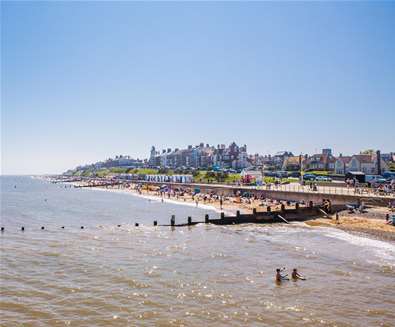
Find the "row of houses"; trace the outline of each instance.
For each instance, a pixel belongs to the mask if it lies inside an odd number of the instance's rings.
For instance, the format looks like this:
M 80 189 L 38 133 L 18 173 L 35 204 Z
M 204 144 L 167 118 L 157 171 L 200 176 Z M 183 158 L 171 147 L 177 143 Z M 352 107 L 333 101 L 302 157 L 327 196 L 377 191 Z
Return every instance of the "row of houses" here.
M 344 156 L 341 154 L 337 157 L 334 156 L 331 149 L 323 149 L 321 153 L 310 155 L 303 155 L 295 156 L 291 151 L 281 151 L 272 156 L 270 155 L 262 156 L 258 154 L 252 155 L 247 155 L 247 145 L 239 146 L 234 142 L 227 147 L 223 144 L 216 147 L 204 143 L 194 146 L 189 146 L 185 149 L 166 149 L 161 152 L 156 151 L 155 147 L 152 147 L 150 155 L 149 164 L 152 167 L 162 167 L 171 168 L 190 167 L 200 169 L 214 168 L 215 169 L 231 169 L 241 170 L 250 167 L 256 167 L 263 170 L 306 171 L 328 171 L 340 174 L 344 174 L 350 171 L 361 171 L 367 174 L 375 174 L 389 170 L 388 162 L 395 162 L 395 153 L 381 154 L 378 150 L 377 152 L 371 151 L 365 154 L 358 154 L 350 156 Z
M 212 146 L 208 144 L 201 143 L 195 146 L 190 145 L 184 149 L 165 149 L 158 151 L 152 146 L 149 159 L 135 159 L 129 156 L 122 155 L 92 164 L 78 167 L 76 169 L 66 172 L 66 174 L 72 174 L 76 171 L 93 170 L 116 167 L 131 168 L 149 167 L 154 168 L 189 169 L 187 168 L 197 169 L 234 170 L 241 171 L 247 168 L 250 170 L 295 171 L 314 171 L 318 170 L 323 171 L 329 171 L 338 174 L 344 174 L 350 171 L 361 171 L 367 174 L 376 174 L 380 172 L 388 171 L 390 167 L 390 163 L 395 163 L 395 152 L 381 154 L 378 150 L 377 152 L 371 151 L 364 153 L 347 156 L 341 154 L 337 157 L 334 156 L 331 149 L 323 149 L 321 153 L 310 155 L 303 155 L 295 156 L 291 151 L 280 151 L 273 155 L 267 155 L 263 156 L 258 154 L 248 155 L 246 145 L 240 146 L 233 142 L 228 147 L 223 144 Z
M 223 144 L 215 146 L 211 146 L 208 144 L 201 143 L 195 146 L 190 145 L 185 149 L 179 149 L 177 148 L 173 150 L 170 148 L 157 151 L 153 145 L 150 152 L 149 166 L 155 168 L 159 167 L 164 168 L 178 168 L 182 167 L 189 168 L 206 168 L 213 167 L 219 169 L 242 169 L 251 165 L 248 159 L 247 146 L 239 146 L 234 142 L 227 147 Z
M 344 174 L 351 171 L 360 171 L 366 174 L 381 174 L 381 173 L 389 170 L 389 166 L 387 162 L 392 161 L 395 161 L 395 153 L 393 156 L 381 155 L 379 151 L 365 154 L 360 154 L 349 156 L 344 156 L 341 154 L 337 157 L 333 156 L 330 149 L 323 149 L 322 153 L 309 156 L 290 156 L 285 158 L 282 166 L 282 170 L 291 171 L 303 170 L 306 171 L 321 170 L 330 171 L 339 174 Z M 386 158 L 390 159 L 388 161 L 384 159 Z

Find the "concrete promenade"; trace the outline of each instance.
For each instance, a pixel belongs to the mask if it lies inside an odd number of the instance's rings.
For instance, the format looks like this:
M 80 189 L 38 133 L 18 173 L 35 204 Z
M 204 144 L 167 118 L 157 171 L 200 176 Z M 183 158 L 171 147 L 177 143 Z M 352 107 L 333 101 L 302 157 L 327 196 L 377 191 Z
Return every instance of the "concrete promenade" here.
M 324 199 L 329 199 L 333 205 L 342 205 L 351 203 L 355 203 L 363 201 L 367 204 L 382 206 L 386 206 L 391 202 L 395 201 L 395 195 L 381 195 L 370 193 L 355 193 L 353 188 L 319 186 L 315 192 L 307 186 L 302 186 L 298 184 L 292 184 L 267 187 L 268 186 L 244 186 L 217 184 L 187 183 L 173 183 L 163 182 L 141 181 L 133 181 L 133 183 L 137 183 L 160 186 L 167 185 L 173 188 L 188 188 L 194 190 L 198 189 L 203 193 L 214 192 L 219 195 L 230 196 L 234 196 L 237 191 L 244 193 L 248 193 L 276 200 L 295 201 L 303 201 L 307 203 L 311 201 L 315 204 L 321 204 Z

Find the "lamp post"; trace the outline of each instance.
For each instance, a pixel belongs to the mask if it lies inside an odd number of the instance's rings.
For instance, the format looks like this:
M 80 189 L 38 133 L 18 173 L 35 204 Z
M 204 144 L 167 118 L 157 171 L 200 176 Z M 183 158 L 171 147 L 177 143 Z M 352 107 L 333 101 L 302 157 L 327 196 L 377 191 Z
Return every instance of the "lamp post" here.
M 299 163 L 300 171 L 300 175 L 299 180 L 300 178 L 300 184 L 303 185 L 303 181 L 302 170 L 302 154 L 300 154 L 299 157 Z

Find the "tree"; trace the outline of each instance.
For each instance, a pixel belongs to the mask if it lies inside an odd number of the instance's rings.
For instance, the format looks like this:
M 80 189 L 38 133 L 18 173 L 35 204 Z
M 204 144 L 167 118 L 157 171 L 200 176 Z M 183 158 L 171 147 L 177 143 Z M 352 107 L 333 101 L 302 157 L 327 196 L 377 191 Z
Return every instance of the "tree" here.
M 360 154 L 372 155 L 376 152 L 375 151 L 374 149 L 368 149 L 360 152 L 362 153 Z

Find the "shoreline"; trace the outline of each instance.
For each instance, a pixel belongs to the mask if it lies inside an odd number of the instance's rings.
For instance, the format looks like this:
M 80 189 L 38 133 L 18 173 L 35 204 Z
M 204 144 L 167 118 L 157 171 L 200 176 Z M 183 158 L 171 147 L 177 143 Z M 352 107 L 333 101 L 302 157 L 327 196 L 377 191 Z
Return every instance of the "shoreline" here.
M 107 186 L 83 187 L 85 188 L 103 191 L 115 192 L 123 194 L 127 194 L 155 201 L 161 201 L 179 205 L 183 205 L 210 210 L 212 210 L 218 213 L 224 212 L 227 215 L 236 215 L 237 210 L 241 213 L 251 213 L 254 208 L 258 210 L 270 205 L 273 210 L 279 209 L 281 205 L 281 201 L 267 199 L 263 201 L 261 200 L 255 199 L 246 200 L 241 197 L 231 196 L 224 197 L 221 205 L 220 200 L 210 196 L 209 194 L 201 193 L 194 196 L 186 192 L 182 195 L 170 195 L 167 193 L 159 194 L 158 190 L 149 189 L 149 187 L 137 189 L 135 188 L 137 184 L 132 184 L 132 187 Z M 76 187 L 85 186 L 84 182 L 70 182 L 66 183 Z M 167 194 L 166 196 L 162 195 Z
M 346 211 L 339 213 L 339 220 L 336 222 L 336 215 L 333 215 L 329 218 L 320 218 L 304 222 L 311 227 L 329 227 L 341 230 L 357 235 L 390 242 L 395 244 L 395 226 L 387 224 L 385 218 L 385 214 L 383 208 L 377 208 L 373 207 L 368 209 L 368 212 L 351 214 Z
M 128 190 L 120 189 L 109 188 L 99 187 L 96 187 L 87 189 L 91 190 L 109 192 L 128 195 L 156 202 L 162 202 L 162 198 L 158 196 L 149 194 L 140 194 L 136 192 Z M 163 202 L 171 204 L 180 205 L 214 211 L 218 213 L 225 212 L 225 214 L 235 214 L 235 211 L 226 210 L 222 210 L 212 205 L 200 204 L 196 207 L 194 203 L 190 201 L 182 201 L 173 199 L 169 199 L 163 198 Z
M 235 215 L 238 210 L 242 213 L 250 213 L 254 208 L 258 210 L 269 205 L 273 208 L 281 205 L 280 201 L 266 199 L 264 200 L 247 200 L 235 197 L 226 197 L 223 202 L 222 209 L 218 199 L 212 198 L 205 194 L 199 194 L 194 197 L 189 194 L 176 195 L 164 194 L 160 195 L 157 189 L 155 190 L 148 187 L 137 188 L 137 184 L 132 184 L 132 187 L 126 188 L 121 188 L 117 186 L 89 187 L 87 189 L 93 190 L 113 192 L 130 195 L 146 199 L 150 201 L 163 202 L 178 205 L 182 205 L 215 211 L 217 213 L 223 212 L 228 215 Z M 331 215 L 330 218 L 317 218 L 304 222 L 311 227 L 329 227 L 345 231 L 352 234 L 395 243 L 395 226 L 386 224 L 385 215 L 390 212 L 388 208 L 378 207 L 369 207 L 365 213 L 358 213 L 351 214 L 346 211 L 339 212 L 339 221 L 336 223 L 335 214 Z M 77 187 L 85 184 L 78 182 L 67 183 Z

